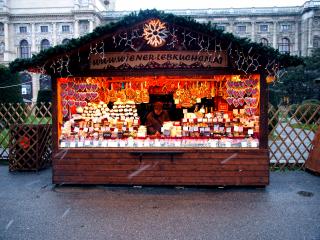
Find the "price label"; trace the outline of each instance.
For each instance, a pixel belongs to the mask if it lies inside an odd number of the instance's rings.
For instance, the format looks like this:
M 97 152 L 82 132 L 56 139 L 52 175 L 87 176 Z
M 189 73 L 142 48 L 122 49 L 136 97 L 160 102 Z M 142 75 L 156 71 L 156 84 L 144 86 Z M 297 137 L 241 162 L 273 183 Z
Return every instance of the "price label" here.
M 74 142 L 70 142 L 70 148 L 75 148 L 76 147 L 76 143 Z
M 65 146 L 66 148 L 66 142 L 61 142 L 60 145 L 60 147 L 64 148 Z
M 229 117 L 228 114 L 223 114 L 223 118 L 226 119 L 230 118 Z
M 161 147 L 161 145 L 160 141 L 155 141 L 154 146 L 157 147 Z
M 238 115 L 239 112 L 238 109 L 233 109 L 233 113 L 234 115 Z
M 208 119 L 207 118 L 203 118 L 203 122 L 206 123 L 208 122 Z
M 236 124 L 234 127 L 234 132 L 239 132 L 239 128 Z
M 226 147 L 229 148 L 231 147 L 231 142 L 226 142 Z
M 183 109 L 183 114 L 187 114 L 188 113 L 188 109 Z
M 90 146 L 91 145 L 91 141 L 89 140 L 85 140 L 85 146 Z
M 248 135 L 253 135 L 253 129 L 248 129 Z
M 188 120 L 185 118 L 183 118 L 182 121 L 184 123 L 186 123 Z
M 214 125 L 214 130 L 215 132 L 219 131 L 219 125 Z
M 217 122 L 217 118 L 213 118 L 213 122 L 216 123 Z
M 133 132 L 134 130 L 134 128 L 133 127 L 129 127 L 129 132 Z
M 231 133 L 231 128 L 229 126 L 227 129 L 226 127 L 226 132 L 229 133 Z
M 183 131 L 188 131 L 188 126 L 184 126 L 183 129 Z
M 243 126 L 239 126 L 238 130 L 239 132 L 243 132 Z
M 89 129 L 86 127 L 82 130 L 85 132 L 88 132 Z
M 203 118 L 198 118 L 197 121 L 199 122 L 203 122 Z
M 211 141 L 210 144 L 211 147 L 217 147 L 217 141 Z
M 102 147 L 107 147 L 108 143 L 108 142 L 104 140 L 103 142 L 102 140 Z
M 241 147 L 247 147 L 248 146 L 247 142 L 241 142 Z
M 110 127 L 106 127 L 105 130 L 106 131 L 110 131 Z
M 78 147 L 83 147 L 83 142 L 78 142 Z
M 94 147 L 98 147 L 99 145 L 99 141 L 93 141 L 93 145 Z
M 149 147 L 150 146 L 150 142 L 148 141 L 144 141 L 144 147 Z
M 193 126 L 193 131 L 196 132 L 198 131 L 198 127 L 196 125 L 194 128 Z
M 245 110 L 244 109 L 240 109 L 240 113 L 242 116 L 245 112 Z
M 124 141 L 120 141 L 120 147 L 126 147 L 126 142 Z
M 79 128 L 77 127 L 76 127 L 73 129 L 75 130 L 73 131 L 78 133 L 79 132 Z
M 179 141 L 175 141 L 174 143 L 175 147 L 180 147 L 181 146 L 181 142 Z

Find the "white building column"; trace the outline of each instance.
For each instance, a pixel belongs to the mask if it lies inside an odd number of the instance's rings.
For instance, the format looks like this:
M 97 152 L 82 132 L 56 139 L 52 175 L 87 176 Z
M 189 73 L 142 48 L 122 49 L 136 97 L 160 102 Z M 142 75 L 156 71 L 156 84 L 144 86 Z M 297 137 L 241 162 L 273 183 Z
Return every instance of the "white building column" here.
M 89 21 L 89 32 L 91 33 L 93 30 L 94 29 L 93 25 L 93 21 L 91 18 Z
M 39 89 L 40 91 L 40 74 L 38 73 L 30 73 L 32 78 L 32 102 L 36 102 L 37 100 L 38 94 Z
M 313 47 L 312 40 L 312 18 L 309 18 L 308 21 L 308 48 L 312 48 Z M 309 52 L 308 53 L 309 55 Z
M 52 28 L 52 33 L 53 33 L 52 37 L 53 43 L 52 41 L 52 46 L 56 46 L 57 44 L 57 30 L 56 23 L 53 23 Z
M 32 23 L 31 26 L 31 54 L 36 53 L 37 51 L 36 47 L 36 43 L 35 30 L 36 30 L 35 27 L 35 23 Z
M 251 29 L 252 27 L 251 32 L 251 39 L 254 43 L 255 39 L 255 23 L 253 20 L 251 23 Z
M 75 20 L 74 23 L 74 37 L 77 38 L 79 37 L 79 20 Z
M 4 53 L 4 60 L 5 62 L 10 61 L 9 56 L 10 47 L 9 38 L 9 26 L 8 22 L 4 22 L 4 42 L 5 46 Z
M 294 49 L 296 55 L 300 56 L 301 53 L 299 53 L 299 41 L 300 43 L 299 38 L 299 26 L 298 22 L 296 22 L 295 41 L 294 40 L 295 44 Z
M 279 22 L 275 21 L 273 23 L 273 48 L 277 49 L 277 27 L 278 23 Z

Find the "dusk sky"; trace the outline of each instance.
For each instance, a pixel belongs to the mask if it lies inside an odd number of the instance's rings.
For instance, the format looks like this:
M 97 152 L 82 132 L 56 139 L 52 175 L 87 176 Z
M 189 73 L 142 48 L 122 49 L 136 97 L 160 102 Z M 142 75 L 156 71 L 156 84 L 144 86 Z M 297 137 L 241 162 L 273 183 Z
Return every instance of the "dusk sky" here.
M 226 0 L 222 1 L 212 0 L 200 0 L 196 1 L 186 0 L 163 0 L 159 1 L 141 0 L 116 0 L 116 10 L 133 10 L 157 8 L 158 9 L 192 9 L 215 8 L 227 8 L 234 7 L 232 8 L 251 7 L 257 7 L 290 6 L 300 6 L 304 4 L 307 0 L 267 0 L 269 1 L 263 0 Z

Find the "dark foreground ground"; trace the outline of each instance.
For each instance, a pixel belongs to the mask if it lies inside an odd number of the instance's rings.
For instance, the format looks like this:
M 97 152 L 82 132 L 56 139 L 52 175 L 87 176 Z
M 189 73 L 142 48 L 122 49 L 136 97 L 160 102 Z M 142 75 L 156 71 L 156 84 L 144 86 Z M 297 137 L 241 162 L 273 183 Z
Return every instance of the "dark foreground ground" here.
M 259 239 L 320 240 L 320 178 L 302 171 L 284 172 L 271 172 L 271 185 L 264 189 L 246 188 L 186 188 L 150 187 L 136 188 L 128 187 L 92 186 L 68 186 L 56 187 L 51 184 L 51 169 L 35 173 L 8 173 L 8 167 L 0 164 L 0 239 L 47 240 L 70 239 L 140 239 L 164 239 L 169 240 L 202 239 L 215 240 L 213 239 L 242 240 Z

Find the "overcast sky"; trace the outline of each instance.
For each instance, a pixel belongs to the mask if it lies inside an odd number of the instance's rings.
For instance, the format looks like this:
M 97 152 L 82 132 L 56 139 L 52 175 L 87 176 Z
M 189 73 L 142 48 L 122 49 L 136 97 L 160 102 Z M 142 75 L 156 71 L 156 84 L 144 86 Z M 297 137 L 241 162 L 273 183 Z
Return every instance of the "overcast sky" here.
M 157 8 L 158 9 L 191 9 L 214 8 L 227 8 L 234 7 L 232 8 L 251 7 L 262 7 L 285 6 L 300 6 L 307 1 L 305 0 L 194 0 L 147 0 L 116 0 L 116 10 L 133 10 Z

